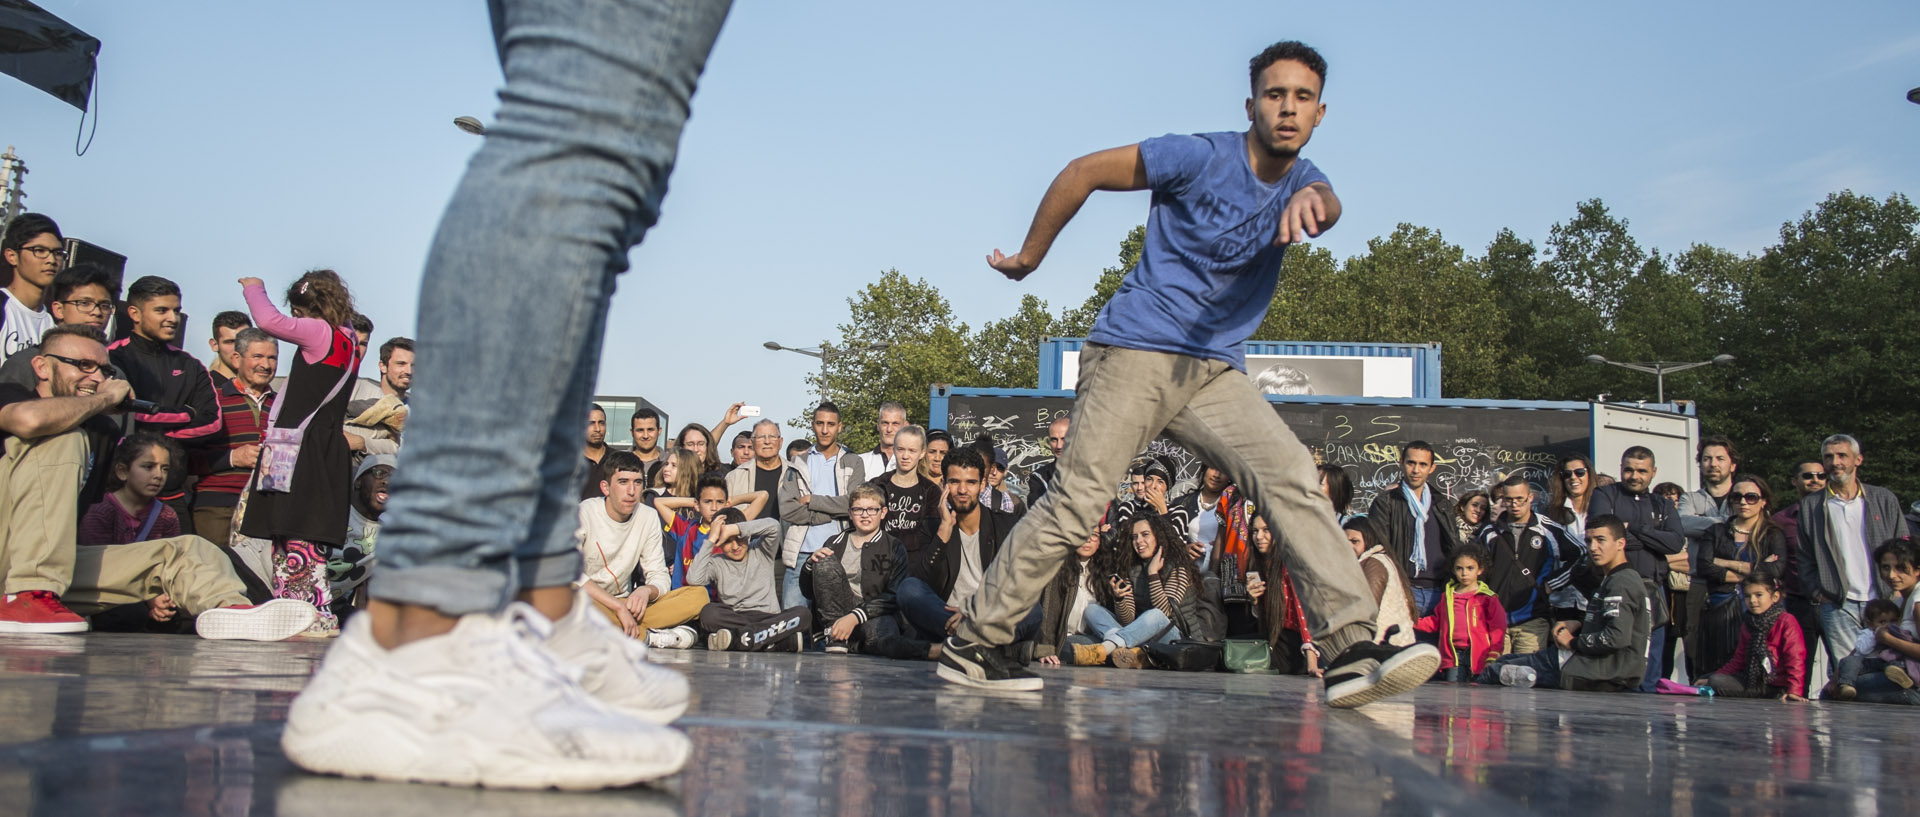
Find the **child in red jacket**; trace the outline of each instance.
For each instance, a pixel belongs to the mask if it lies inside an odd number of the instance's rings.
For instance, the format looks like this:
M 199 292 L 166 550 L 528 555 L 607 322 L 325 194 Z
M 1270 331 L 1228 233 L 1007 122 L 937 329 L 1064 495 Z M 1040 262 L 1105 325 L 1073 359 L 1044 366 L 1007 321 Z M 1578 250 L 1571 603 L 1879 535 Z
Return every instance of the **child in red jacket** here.
M 1717 696 L 1758 698 L 1773 697 L 1792 702 L 1805 702 L 1804 643 L 1798 621 L 1791 615 L 1785 615 L 1777 580 L 1762 570 L 1750 575 L 1741 582 L 1741 592 L 1750 614 L 1741 630 L 1735 651 L 1727 663 L 1707 677 L 1703 685 L 1711 687 Z
M 1503 655 L 1508 616 L 1495 593 L 1479 579 L 1491 557 L 1484 547 L 1467 543 L 1456 549 L 1449 559 L 1448 569 L 1453 578 L 1448 584 L 1443 597 L 1432 613 L 1415 623 L 1416 631 L 1441 635 L 1441 660 L 1437 677 L 1450 682 L 1469 682 L 1493 659 Z

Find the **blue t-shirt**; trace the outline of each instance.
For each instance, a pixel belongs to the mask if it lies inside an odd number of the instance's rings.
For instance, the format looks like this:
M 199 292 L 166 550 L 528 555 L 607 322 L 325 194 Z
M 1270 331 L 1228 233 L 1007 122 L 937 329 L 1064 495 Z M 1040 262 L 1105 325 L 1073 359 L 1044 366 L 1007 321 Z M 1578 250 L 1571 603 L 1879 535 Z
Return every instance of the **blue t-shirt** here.
M 1152 195 L 1141 260 L 1100 313 L 1087 340 L 1121 348 L 1171 353 L 1224 361 L 1244 371 L 1244 343 L 1260 325 L 1271 302 L 1285 248 L 1274 246 L 1281 213 L 1296 190 L 1327 179 L 1310 161 L 1299 157 L 1285 177 L 1269 186 L 1251 171 L 1245 132 L 1224 132 L 1189 135 L 1169 135 L 1144 141 L 1139 146 Z

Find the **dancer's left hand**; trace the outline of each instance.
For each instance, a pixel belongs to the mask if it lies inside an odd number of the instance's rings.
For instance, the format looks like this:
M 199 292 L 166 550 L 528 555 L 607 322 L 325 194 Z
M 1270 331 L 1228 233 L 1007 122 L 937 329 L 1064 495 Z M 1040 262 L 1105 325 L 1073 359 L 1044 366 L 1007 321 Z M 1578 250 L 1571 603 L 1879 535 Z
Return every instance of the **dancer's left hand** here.
M 1037 263 L 1028 261 L 1018 252 L 1012 255 L 1006 255 L 996 248 L 987 258 L 989 265 L 1013 281 L 1021 281 L 1037 268 Z

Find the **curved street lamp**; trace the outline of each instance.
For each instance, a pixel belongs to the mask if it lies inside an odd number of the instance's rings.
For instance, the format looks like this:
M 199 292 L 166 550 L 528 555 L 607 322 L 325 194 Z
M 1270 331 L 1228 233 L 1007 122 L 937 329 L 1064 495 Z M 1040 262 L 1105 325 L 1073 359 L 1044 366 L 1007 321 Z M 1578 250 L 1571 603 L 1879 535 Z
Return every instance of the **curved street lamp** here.
M 1736 357 L 1726 354 L 1717 355 L 1709 361 L 1687 362 L 1655 361 L 1651 362 L 1623 362 L 1609 360 L 1599 354 L 1591 354 L 1584 359 L 1589 363 L 1615 366 L 1641 372 L 1656 374 L 1657 383 L 1657 403 L 1664 403 L 1664 375 L 1711 365 L 1724 365 L 1733 363 Z
M 1916 87 L 1916 88 L 1909 90 L 1906 95 L 1908 101 L 1916 104 L 1920 104 L 1920 87 Z
M 477 118 L 470 116 L 460 116 L 453 119 L 453 124 L 462 131 L 477 136 L 484 136 L 487 129 Z

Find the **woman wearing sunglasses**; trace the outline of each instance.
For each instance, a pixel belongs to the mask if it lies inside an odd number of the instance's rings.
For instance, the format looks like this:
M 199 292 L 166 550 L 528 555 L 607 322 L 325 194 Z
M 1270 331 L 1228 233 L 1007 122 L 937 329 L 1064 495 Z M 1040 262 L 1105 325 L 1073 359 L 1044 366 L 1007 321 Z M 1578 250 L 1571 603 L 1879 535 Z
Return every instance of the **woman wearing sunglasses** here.
M 1705 584 L 1707 606 L 1700 620 L 1697 642 L 1688 644 L 1689 652 L 1695 652 L 1692 665 L 1705 671 L 1724 665 L 1736 649 L 1741 626 L 1740 583 L 1757 570 L 1780 576 L 1787 558 L 1787 543 L 1781 530 L 1770 518 L 1771 491 L 1763 478 L 1739 474 L 1726 497 L 1729 519 L 1714 525 L 1702 539 L 1695 541 L 1693 559 L 1695 584 Z
M 1576 541 L 1583 541 L 1589 501 L 1596 486 L 1590 463 L 1587 457 L 1575 455 L 1563 458 L 1559 461 L 1553 476 L 1547 513 L 1548 517 L 1566 528 Z

